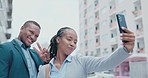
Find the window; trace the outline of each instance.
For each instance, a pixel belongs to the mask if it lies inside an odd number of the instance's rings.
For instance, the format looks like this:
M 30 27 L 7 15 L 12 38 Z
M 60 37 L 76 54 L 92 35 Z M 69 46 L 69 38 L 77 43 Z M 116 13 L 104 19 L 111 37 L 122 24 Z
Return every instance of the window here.
M 4 32 L 3 28 L 2 21 L 0 21 L 0 32 Z
M 85 25 L 87 25 L 87 19 L 85 19 Z
M 97 36 L 96 39 L 96 43 L 100 42 L 100 36 Z
M 2 26 L 2 22 L 0 20 L 0 26 Z
M 84 0 L 84 5 L 87 5 L 87 0 Z
M 115 8 L 115 2 L 116 1 L 112 0 L 109 2 L 109 6 L 110 10 Z
M 104 48 L 103 51 L 104 56 L 105 55 L 109 53 L 108 48 Z
M 89 46 L 88 45 L 88 41 L 86 39 L 85 43 L 85 47 Z
M 89 11 L 89 13 L 93 11 L 93 7 L 94 6 L 90 5 L 87 10 L 88 13 Z
M 111 30 L 111 38 L 113 38 L 117 36 L 117 32 L 115 28 L 114 30 Z
M 144 42 L 144 38 L 140 38 L 138 39 L 137 40 L 137 49 L 138 47 L 137 52 L 139 53 L 143 53 L 144 51 L 145 46 L 143 45 L 145 45 Z
M 95 7 L 98 5 L 99 1 L 97 0 L 95 0 L 94 3 Z
M 136 17 L 142 14 L 141 9 L 142 9 L 141 5 L 141 1 L 140 0 L 136 0 L 138 1 L 134 2 L 134 9 L 133 13 L 135 17 Z
M 92 50 L 90 55 L 93 56 L 94 54 L 94 52 Z
M 123 2 L 124 1 L 126 0 L 117 0 L 118 5 L 119 4 Z
M 96 55 L 94 56 L 98 57 L 96 56 L 101 56 L 100 48 L 96 49 Z
M 137 42 L 137 48 L 140 48 L 140 44 L 141 43 Z
M 107 34 L 102 34 L 101 38 L 100 36 L 102 42 L 106 42 L 106 41 L 110 40 L 110 36 Z
M 88 24 L 92 23 L 93 21 L 93 17 L 91 15 L 88 20 Z
M 2 1 L 0 0 L 0 8 L 2 8 Z
M 144 44 L 143 41 L 139 41 L 138 43 L 137 41 L 137 48 L 144 48 Z
M 85 56 L 88 56 L 88 51 L 86 51 L 85 54 Z
M 86 28 L 85 33 L 85 37 L 87 35 L 88 31 Z
M 100 16 L 101 16 L 107 13 L 108 11 L 108 9 L 106 5 L 105 7 L 103 7 L 100 11 Z
M 95 13 L 95 19 L 99 19 L 99 11 L 98 11 L 96 12 Z
M 101 29 L 104 28 L 106 29 L 106 26 L 108 26 L 108 22 L 109 21 L 105 20 L 100 23 L 100 27 Z
M 0 28 L 0 33 L 3 32 L 2 27 L 1 25 Z
M 140 29 L 139 25 L 137 23 L 136 28 L 137 30 Z
M 111 46 L 112 52 L 113 52 L 117 49 L 118 45 L 116 44 Z
M 122 75 L 125 76 L 129 76 L 129 62 L 123 62 L 121 66 L 123 67 L 121 67 L 122 71 Z
M 84 12 L 84 17 L 86 17 L 87 11 L 87 9 L 85 9 Z
M 136 30 L 139 30 L 143 28 L 142 21 L 142 19 L 138 19 L 136 22 Z
M 100 29 L 99 23 L 98 22 L 95 26 L 95 29 L 96 31 Z
M 141 10 L 141 2 L 142 1 L 138 0 L 134 3 L 135 9 L 135 11 L 140 10 Z

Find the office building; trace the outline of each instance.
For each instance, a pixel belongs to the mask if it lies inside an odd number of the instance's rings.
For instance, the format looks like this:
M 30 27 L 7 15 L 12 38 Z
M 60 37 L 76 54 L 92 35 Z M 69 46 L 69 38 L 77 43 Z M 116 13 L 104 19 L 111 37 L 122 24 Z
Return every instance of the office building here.
M 6 42 L 9 38 L 10 40 L 11 35 L 10 31 L 11 27 L 12 17 L 12 0 L 0 0 L 0 43 Z
M 80 52 L 85 55 L 88 56 L 102 57 L 103 56 L 108 55 L 113 52 L 117 48 L 121 46 L 122 42 L 120 39 L 120 34 L 116 18 L 116 14 L 119 13 L 124 14 L 125 16 L 128 28 L 129 29 L 135 33 L 136 38 L 135 43 L 135 47 L 131 56 L 124 61 L 123 63 L 118 66 L 113 70 L 107 71 L 105 71 L 105 73 L 110 74 L 114 74 L 114 77 L 117 78 L 146 78 L 148 77 L 148 73 L 137 73 L 140 72 L 148 72 L 148 70 L 145 71 L 144 69 L 148 66 L 147 60 L 148 52 L 148 36 L 146 36 L 148 24 L 147 19 L 148 21 L 148 13 L 146 7 L 147 0 L 79 0 L 79 11 L 80 29 L 79 27 L 80 35 L 79 33 L 80 39 Z M 136 69 L 137 67 L 139 68 L 136 73 L 135 70 L 133 67 L 134 65 Z M 138 74 L 140 76 L 135 77 L 134 74 Z M 145 63 L 144 65 L 142 64 Z

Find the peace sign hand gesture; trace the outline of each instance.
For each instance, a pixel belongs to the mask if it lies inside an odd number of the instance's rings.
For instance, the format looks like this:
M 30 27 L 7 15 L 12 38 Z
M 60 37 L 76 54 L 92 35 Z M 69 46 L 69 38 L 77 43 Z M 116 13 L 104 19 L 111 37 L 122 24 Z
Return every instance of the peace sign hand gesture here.
M 48 63 L 50 60 L 50 55 L 47 49 L 46 48 L 42 48 L 38 42 L 37 45 L 39 49 L 39 50 L 34 47 L 33 48 L 38 54 L 41 59 L 45 62 Z

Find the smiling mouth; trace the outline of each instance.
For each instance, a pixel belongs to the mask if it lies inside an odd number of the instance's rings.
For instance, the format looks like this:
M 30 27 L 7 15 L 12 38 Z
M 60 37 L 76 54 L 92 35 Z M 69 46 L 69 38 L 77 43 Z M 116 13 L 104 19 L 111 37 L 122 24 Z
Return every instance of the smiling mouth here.
M 72 51 L 75 49 L 71 48 L 69 49 Z
M 27 39 L 29 43 L 32 43 L 32 40 L 29 38 Z

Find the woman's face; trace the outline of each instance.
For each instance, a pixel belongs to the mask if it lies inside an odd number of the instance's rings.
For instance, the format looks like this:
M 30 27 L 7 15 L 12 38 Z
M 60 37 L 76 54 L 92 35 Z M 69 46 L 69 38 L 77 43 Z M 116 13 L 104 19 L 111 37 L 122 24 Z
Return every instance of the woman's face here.
M 62 37 L 58 37 L 57 39 L 58 47 L 58 51 L 64 53 L 64 55 L 68 55 L 72 53 L 76 48 L 77 40 L 77 35 L 75 31 L 70 29 L 67 29 L 63 32 Z

